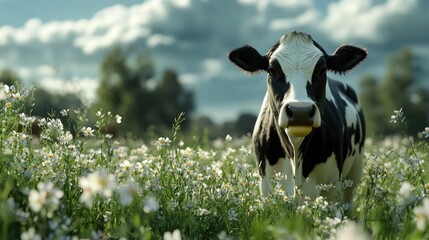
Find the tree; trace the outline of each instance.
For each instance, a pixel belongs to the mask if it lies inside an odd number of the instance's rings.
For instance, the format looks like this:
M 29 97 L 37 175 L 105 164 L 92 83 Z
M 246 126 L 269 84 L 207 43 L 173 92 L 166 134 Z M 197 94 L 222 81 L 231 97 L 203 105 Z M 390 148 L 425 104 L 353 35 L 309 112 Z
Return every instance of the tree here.
M 70 119 L 61 115 L 60 112 L 64 109 L 74 109 L 78 108 L 82 106 L 82 102 L 80 98 L 76 95 L 72 94 L 67 94 L 63 95 L 52 93 L 45 89 L 36 86 L 36 88 L 30 93 L 33 97 L 32 102 L 33 103 L 26 106 L 26 110 L 27 114 L 38 117 L 48 117 L 59 118 L 62 122 L 66 128 L 70 127 L 71 132 L 75 133 L 76 130 L 73 125 L 74 123 L 73 119 Z M 0 72 L 0 82 L 9 85 L 22 85 L 22 82 L 19 76 L 10 69 L 5 69 Z M 66 122 L 71 124 L 71 126 L 67 126 Z
M 380 134 L 387 134 L 387 130 L 385 127 L 385 122 L 389 117 L 388 113 L 384 110 L 379 95 L 379 88 L 377 80 L 374 76 L 369 75 L 362 78 L 360 82 L 360 100 L 363 107 L 363 111 L 365 116 L 366 124 L 366 132 L 370 135 L 375 133 Z M 382 121 L 383 118 L 385 121 Z
M 393 111 L 402 108 L 407 122 L 406 134 L 414 135 L 426 127 L 429 121 L 429 90 L 419 85 L 418 78 L 420 74 L 419 68 L 419 64 L 410 48 L 404 48 L 398 53 L 391 56 L 388 61 L 386 73 L 379 85 L 374 77 L 366 77 L 361 81 L 362 91 L 360 98 L 366 115 L 368 130 L 372 131 L 376 134 L 394 134 L 399 132 L 399 125 L 385 124 L 393 113 Z
M 0 72 L 0 82 L 1 82 L 9 86 L 17 84 L 21 84 L 21 81 L 17 74 L 10 69 L 6 69 L 8 68 L 4 69 Z
M 244 113 L 240 114 L 235 124 L 236 134 L 239 136 L 245 135 L 249 133 L 252 133 L 257 119 L 257 116 L 253 114 L 249 113 Z
M 96 92 L 97 98 L 92 107 L 93 112 L 100 110 L 106 111 L 110 111 L 116 114 L 123 116 L 123 122 L 120 127 L 120 131 L 130 131 L 138 128 L 139 124 L 147 125 L 147 121 L 140 116 L 141 108 L 147 108 L 141 98 L 147 95 L 147 90 L 144 84 L 153 76 L 153 69 L 150 61 L 137 61 L 138 64 L 131 65 L 127 61 L 127 57 L 120 47 L 115 47 L 108 53 L 102 61 L 100 67 L 100 85 Z
M 81 100 L 77 95 L 73 94 L 64 94 L 64 95 L 52 93 L 45 89 L 36 87 L 33 93 L 34 100 L 34 104 L 31 109 L 31 115 L 46 118 L 44 117 L 60 118 L 65 128 L 71 130 L 72 134 L 76 134 L 80 129 L 76 129 L 75 123 L 75 119 L 72 119 L 71 116 L 63 116 L 60 112 L 65 109 L 76 109 L 80 108 L 83 104 Z M 70 126 L 67 125 L 70 124 Z
M 116 47 L 104 58 L 100 66 L 100 84 L 97 90 L 97 99 L 93 105 L 93 111 L 97 111 L 101 109 L 105 111 L 110 111 L 123 117 L 123 123 L 119 126 L 122 133 L 131 132 L 138 136 L 142 136 L 149 127 L 156 125 L 158 129 L 165 128 L 170 128 L 175 117 L 181 112 L 185 112 L 189 117 L 194 108 L 193 96 L 191 92 L 186 91 L 179 82 L 177 75 L 173 70 L 166 70 L 158 81 L 155 87 L 148 87 L 149 80 L 154 79 L 154 67 L 149 57 L 142 54 L 133 59 L 129 59 L 119 47 Z
M 193 93 L 185 90 L 179 82 L 177 74 L 171 69 L 166 69 L 160 79 L 155 91 L 157 97 L 157 101 L 159 104 L 160 121 L 162 121 L 164 125 L 171 125 L 173 120 L 178 114 L 182 112 L 186 113 L 186 117 L 190 117 L 194 107 Z M 185 121 L 183 127 L 187 128 L 188 124 Z

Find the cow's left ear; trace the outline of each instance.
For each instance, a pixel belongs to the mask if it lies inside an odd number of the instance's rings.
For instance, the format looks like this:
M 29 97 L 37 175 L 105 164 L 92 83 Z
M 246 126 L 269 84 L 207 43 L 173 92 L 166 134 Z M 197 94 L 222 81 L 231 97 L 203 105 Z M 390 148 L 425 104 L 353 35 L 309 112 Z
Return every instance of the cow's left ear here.
M 367 51 L 361 48 L 349 45 L 342 45 L 335 51 L 333 55 L 327 58 L 327 67 L 328 69 L 337 73 L 343 74 L 352 69 L 367 57 Z
M 245 45 L 245 46 L 235 49 L 228 53 L 228 57 L 230 60 L 232 62 L 243 70 L 248 73 L 256 73 L 260 71 L 267 70 L 269 65 L 269 62 L 267 56 L 263 56 L 254 48 L 248 45 Z

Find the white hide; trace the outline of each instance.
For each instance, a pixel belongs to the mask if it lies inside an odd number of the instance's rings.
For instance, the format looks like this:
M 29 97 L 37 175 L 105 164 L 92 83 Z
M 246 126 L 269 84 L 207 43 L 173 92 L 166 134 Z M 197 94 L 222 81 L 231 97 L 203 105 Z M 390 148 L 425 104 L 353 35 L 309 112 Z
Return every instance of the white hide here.
M 286 77 L 286 80 L 290 85 L 287 97 L 283 100 L 279 120 L 279 126 L 288 126 L 285 108 L 287 104 L 292 103 L 296 104 L 315 105 L 314 101 L 309 98 L 307 91 L 307 84 L 311 82 L 314 69 L 316 65 L 323 53 L 314 45 L 313 41 L 309 36 L 302 34 L 295 34 L 291 35 L 287 35 L 281 39 L 279 47 L 273 52 L 271 59 L 276 59 L 280 65 Z M 319 127 L 321 123 L 320 120 L 320 111 L 316 108 L 313 127 Z

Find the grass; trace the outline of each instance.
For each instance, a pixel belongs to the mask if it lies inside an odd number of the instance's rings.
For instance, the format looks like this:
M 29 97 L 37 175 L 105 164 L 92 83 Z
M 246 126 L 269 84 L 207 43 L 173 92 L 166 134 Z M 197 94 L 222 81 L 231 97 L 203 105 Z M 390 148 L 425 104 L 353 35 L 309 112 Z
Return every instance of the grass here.
M 66 131 L 61 120 L 48 118 L 40 120 L 43 132 L 39 139 L 26 133 L 31 126 L 31 118 L 23 114 L 27 98 L 25 92 L 13 88 L 6 91 L 3 86 L 0 95 L 1 123 L 0 146 L 0 239 L 11 239 L 198 239 L 350 239 L 355 236 L 364 239 L 429 239 L 429 207 L 423 203 L 428 196 L 428 142 L 404 136 L 379 139 L 368 138 L 366 143 L 364 175 L 356 192 L 353 210 L 346 216 L 343 206 L 338 203 L 329 203 L 324 199 L 308 200 L 298 206 L 295 199 L 285 196 L 278 179 L 273 179 L 275 193 L 267 198 L 260 197 L 258 186 L 259 180 L 249 138 L 223 140 L 207 144 L 208 140 L 182 142 L 180 132 L 181 115 L 176 120 L 171 135 L 156 138 L 149 142 L 127 139 L 111 139 L 96 128 L 116 120 L 111 113 L 98 112 L 96 126 L 88 126 L 87 118 L 81 110 L 64 112 L 64 115 L 78 114 L 77 129 L 84 129 L 82 136 L 73 136 Z

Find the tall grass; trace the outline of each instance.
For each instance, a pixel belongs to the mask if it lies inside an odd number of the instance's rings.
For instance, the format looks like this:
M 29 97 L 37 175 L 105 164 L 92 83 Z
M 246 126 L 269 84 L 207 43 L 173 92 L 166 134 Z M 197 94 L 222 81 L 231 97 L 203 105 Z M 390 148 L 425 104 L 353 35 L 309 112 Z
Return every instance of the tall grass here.
M 206 140 L 189 142 L 181 141 L 180 126 L 183 116 L 177 118 L 170 136 L 159 136 L 149 142 L 127 139 L 114 139 L 100 129 L 109 122 L 120 121 L 120 117 L 108 112 L 99 111 L 96 115 L 97 123 L 90 127 L 84 110 L 68 110 L 61 113 L 66 116 L 76 114 L 78 135 L 74 136 L 66 130 L 60 119 L 48 118 L 38 120 L 43 132 L 39 139 L 28 133 L 33 119 L 23 113 L 28 98 L 26 92 L 13 87 L 0 86 L 0 126 L 0 239 L 9 239 L 176 239 L 352 239 L 357 236 L 363 239 L 429 239 L 429 225 L 428 174 L 428 142 L 404 136 L 379 139 L 367 139 L 364 174 L 356 193 L 353 208 L 347 215 L 344 207 L 338 203 L 328 202 L 322 197 L 312 200 L 308 199 L 300 206 L 293 198 L 285 196 L 280 181 L 285 176 L 277 175 L 273 181 L 275 192 L 267 198 L 260 197 L 258 186 L 259 180 L 249 138 L 233 139 L 229 137 L 208 145 Z M 401 120 L 396 124 L 406 124 Z

